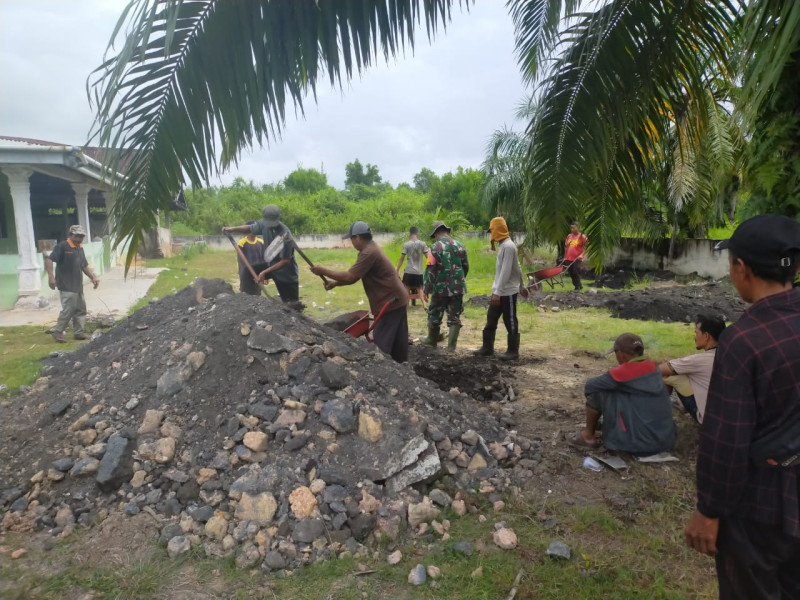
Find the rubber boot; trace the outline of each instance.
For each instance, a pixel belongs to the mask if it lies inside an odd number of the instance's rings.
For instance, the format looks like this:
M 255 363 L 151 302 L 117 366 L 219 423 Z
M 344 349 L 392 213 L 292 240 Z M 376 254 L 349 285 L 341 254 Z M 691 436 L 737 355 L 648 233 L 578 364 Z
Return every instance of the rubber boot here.
M 454 324 L 449 326 L 447 352 L 455 352 L 458 338 L 461 327 L 461 325 Z
M 507 337 L 508 348 L 506 352 L 502 354 L 500 354 L 498 358 L 502 360 L 515 360 L 519 358 L 519 354 L 520 334 L 518 333 L 516 334 L 509 334 Z
M 440 334 L 440 325 L 428 325 L 428 336 L 420 339 L 420 344 L 425 345 L 431 347 L 436 347 L 438 343 Z
M 484 328 L 483 333 L 483 346 L 479 349 L 473 352 L 474 355 L 481 356 L 491 356 L 494 352 L 494 345 L 496 333 L 496 329 L 489 330 Z

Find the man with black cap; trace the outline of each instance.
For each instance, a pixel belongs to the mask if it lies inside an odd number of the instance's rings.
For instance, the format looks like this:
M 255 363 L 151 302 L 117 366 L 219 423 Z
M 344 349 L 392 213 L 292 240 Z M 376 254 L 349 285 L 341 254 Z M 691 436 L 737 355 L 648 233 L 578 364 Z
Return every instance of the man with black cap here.
M 364 221 L 355 221 L 342 239 L 350 239 L 353 246 L 358 252 L 357 260 L 348 271 L 336 271 L 317 265 L 311 268 L 312 273 L 328 278 L 325 287 L 328 291 L 338 286 L 351 285 L 361 280 L 373 315 L 377 316 L 388 302 L 388 308 L 377 321 L 373 330 L 374 342 L 382 351 L 390 355 L 398 363 L 406 362 L 408 355 L 408 331 L 407 314 L 408 294 L 405 287 L 398 277 L 394 266 L 384 252 L 373 239 L 369 226 Z
M 287 234 L 291 238 L 291 232 L 287 226 L 280 221 L 280 208 L 275 205 L 266 205 L 262 210 L 262 217 L 261 221 L 239 226 L 221 228 L 223 232 L 242 233 L 259 235 L 263 238 L 264 252 L 262 260 L 251 266 L 259 276 L 258 283 L 262 283 L 266 279 L 273 279 L 281 299 L 285 303 L 299 304 L 299 279 L 298 268 L 294 255 L 294 245 L 285 241 Z
M 429 298 L 428 320 L 427 318 L 428 336 L 420 339 L 421 343 L 435 348 L 439 340 L 440 329 L 445 311 L 447 312 L 448 334 L 448 351 L 455 351 L 461 326 L 460 316 L 463 311 L 463 297 L 466 292 L 465 279 L 469 270 L 467 251 L 461 243 L 454 240 L 449 236 L 450 230 L 443 222 L 438 221 L 434 224 L 431 236 L 435 241 L 430 248 L 425 276 L 424 292 Z
M 421 291 L 424 283 L 423 278 L 423 258 L 428 256 L 428 247 L 424 242 L 418 239 L 418 227 L 412 226 L 409 230 L 409 241 L 405 242 L 402 248 L 400 257 L 396 267 L 398 275 L 405 259 L 408 259 L 407 264 L 402 279 L 403 283 L 410 295 L 412 289 Z M 421 293 L 421 300 L 423 308 L 427 310 L 425 295 Z
M 589 379 L 585 385 L 584 393 L 586 397 L 586 427 L 569 441 L 570 445 L 579 449 L 593 449 L 600 445 L 595 435 L 600 417 L 603 416 L 602 430 L 604 447 L 611 450 L 647 455 L 655 454 L 670 449 L 676 441 L 676 430 L 672 415 L 672 408 L 657 364 L 644 356 L 643 339 L 632 333 L 623 333 L 617 337 L 612 350 L 619 365 L 600 376 Z
M 742 299 L 751 304 L 737 322 L 721 333 L 713 367 L 696 464 L 698 500 L 696 509 L 685 530 L 686 544 L 704 554 L 715 555 L 720 600 L 756 600 L 800 598 L 800 290 L 791 287 L 800 263 L 800 223 L 784 216 L 767 214 L 741 222 L 731 238 L 718 244 L 716 249 L 728 249 L 730 279 Z
M 50 255 L 45 257 L 44 264 L 48 277 L 50 288 L 59 290 L 62 309 L 52 333 L 53 338 L 60 343 L 66 343 L 65 331 L 68 324 L 72 321 L 74 339 L 79 340 L 89 339 L 84 332 L 86 317 L 86 305 L 83 290 L 83 273 L 89 277 L 95 289 L 99 286 L 99 281 L 87 261 L 82 245 L 85 235 L 84 229 L 79 225 L 72 225 L 69 230 L 68 238 L 55 246 Z M 57 266 L 54 275 L 53 268 L 54 262 Z

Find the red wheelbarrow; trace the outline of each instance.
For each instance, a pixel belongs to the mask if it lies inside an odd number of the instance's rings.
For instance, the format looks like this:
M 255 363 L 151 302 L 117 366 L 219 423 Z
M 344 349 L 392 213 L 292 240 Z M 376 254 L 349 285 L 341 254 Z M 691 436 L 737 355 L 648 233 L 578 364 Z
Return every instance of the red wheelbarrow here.
M 557 284 L 564 288 L 563 274 L 566 270 L 562 262 L 557 266 L 539 270 L 534 272 L 530 272 L 526 274 L 529 282 L 528 291 L 535 292 L 541 291 L 543 283 L 547 283 L 553 290 Z
M 343 330 L 354 338 L 364 336 L 369 343 L 373 341 L 370 334 L 374 329 L 378 321 L 383 315 L 394 300 L 386 302 L 377 315 L 373 317 L 369 311 L 358 311 L 356 314 L 359 318 Z

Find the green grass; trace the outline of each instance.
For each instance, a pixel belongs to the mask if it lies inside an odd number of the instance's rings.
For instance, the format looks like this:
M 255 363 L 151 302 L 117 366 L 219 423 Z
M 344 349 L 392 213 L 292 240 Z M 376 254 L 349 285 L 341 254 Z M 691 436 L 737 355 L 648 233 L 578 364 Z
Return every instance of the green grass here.
M 629 331 L 642 335 L 648 355 L 655 359 L 665 359 L 694 351 L 691 327 L 683 324 L 613 319 L 606 310 L 586 308 L 559 312 L 541 312 L 535 305 L 520 303 L 518 312 L 523 349 L 544 355 L 553 349 L 606 353 L 619 333 Z M 193 282 L 197 277 L 222 278 L 238 290 L 238 270 L 234 251 L 207 251 L 203 245 L 186 247 L 180 255 L 172 258 L 147 260 L 147 266 L 164 268 L 146 295 L 132 308 L 131 313 L 146 305 L 150 300 L 172 294 Z M 67 344 L 57 344 L 39 326 L 0 327 L 0 381 L 13 390 L 32 383 L 40 373 L 40 360 L 52 351 L 66 351 L 76 348 L 78 342 L 71 341 Z M 325 290 L 320 279 L 310 273 L 305 263 L 300 261 L 300 296 L 307 306 L 306 315 L 323 321 L 343 313 L 369 308 L 362 284 L 338 287 L 330 291 Z M 467 240 L 471 263 L 467 297 L 490 294 L 495 268 L 495 257 L 480 240 Z M 309 249 L 306 253 L 313 262 L 338 270 L 346 270 L 355 262 L 357 254 L 353 248 L 341 249 Z M 459 342 L 463 346 L 478 346 L 486 314 L 483 308 L 467 306 L 462 319 L 464 323 Z M 409 329 L 412 336 L 426 334 L 426 313 L 417 305 L 409 308 Z M 399 256 L 401 240 L 386 247 L 387 255 L 395 264 Z M 268 294 L 278 297 L 274 284 L 268 284 Z

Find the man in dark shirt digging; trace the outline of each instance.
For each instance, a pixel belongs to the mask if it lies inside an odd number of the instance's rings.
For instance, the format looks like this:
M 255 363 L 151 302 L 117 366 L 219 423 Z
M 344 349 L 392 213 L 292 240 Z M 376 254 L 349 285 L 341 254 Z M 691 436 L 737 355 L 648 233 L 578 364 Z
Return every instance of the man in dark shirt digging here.
M 715 555 L 720 600 L 784 600 L 800 598 L 800 405 L 800 290 L 791 288 L 800 258 L 800 223 L 779 215 L 761 215 L 743 222 L 730 238 L 716 247 L 729 250 L 730 278 L 742 299 L 751 304 L 738 321 L 721 334 L 712 372 L 705 416 L 701 429 L 697 465 L 698 506 L 685 530 L 686 544 L 703 554 Z
M 384 252 L 373 239 L 369 226 L 364 221 L 355 221 L 342 239 L 349 239 L 358 253 L 357 261 L 346 271 L 336 271 L 317 265 L 309 269 L 316 275 L 329 278 L 324 287 L 328 290 L 338 286 L 351 285 L 361 280 L 370 305 L 370 312 L 376 317 L 388 302 L 390 306 L 377 322 L 374 329 L 374 342 L 384 352 L 389 354 L 398 363 L 406 362 L 408 355 L 408 329 L 407 316 L 408 292 L 396 273 L 394 266 Z
M 51 335 L 58 343 L 66 343 L 65 331 L 68 324 L 72 321 L 74 340 L 84 340 L 88 337 L 84 332 L 86 317 L 86 305 L 83 290 L 83 273 L 89 277 L 95 289 L 99 286 L 99 281 L 87 261 L 82 245 L 85 235 L 84 229 L 79 225 L 70 226 L 68 238 L 54 247 L 50 255 L 44 258 L 44 264 L 48 277 L 50 289 L 59 289 L 62 309 Z M 54 262 L 57 267 L 54 275 L 53 270 Z

